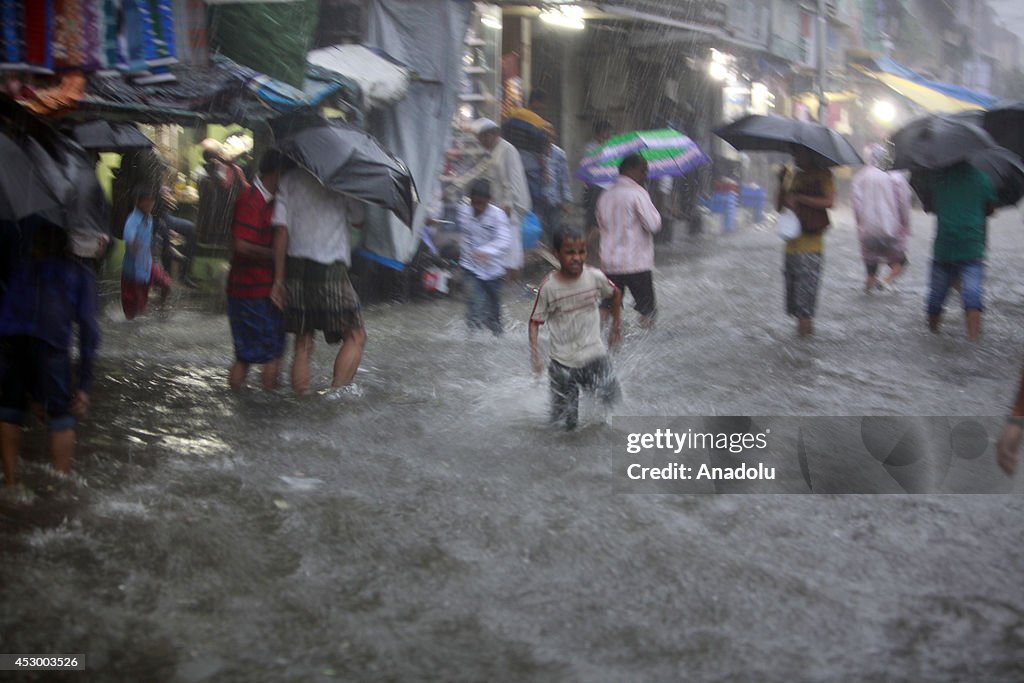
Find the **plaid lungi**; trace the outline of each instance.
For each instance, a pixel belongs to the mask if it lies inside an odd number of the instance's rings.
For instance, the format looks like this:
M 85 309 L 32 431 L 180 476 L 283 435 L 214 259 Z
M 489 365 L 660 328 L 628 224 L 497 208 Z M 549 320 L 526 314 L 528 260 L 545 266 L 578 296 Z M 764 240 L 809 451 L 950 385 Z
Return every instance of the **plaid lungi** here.
M 359 299 L 348 277 L 346 265 L 340 261 L 329 264 L 322 264 L 308 259 L 288 257 L 286 265 L 286 283 L 287 293 L 285 311 L 285 332 L 300 334 L 322 330 L 327 343 L 338 343 L 350 329 L 362 329 L 363 323 Z

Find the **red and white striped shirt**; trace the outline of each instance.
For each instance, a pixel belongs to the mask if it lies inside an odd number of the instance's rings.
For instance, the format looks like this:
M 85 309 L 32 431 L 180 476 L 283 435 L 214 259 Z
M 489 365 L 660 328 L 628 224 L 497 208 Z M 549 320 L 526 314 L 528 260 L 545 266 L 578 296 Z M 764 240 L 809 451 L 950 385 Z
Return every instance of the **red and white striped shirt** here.
M 627 274 L 651 271 L 654 267 L 654 246 L 653 235 L 661 229 L 661 217 L 645 188 L 626 176 L 620 175 L 613 186 L 604 191 L 598 201 L 596 213 L 601 238 L 600 253 L 602 269 L 609 274 Z

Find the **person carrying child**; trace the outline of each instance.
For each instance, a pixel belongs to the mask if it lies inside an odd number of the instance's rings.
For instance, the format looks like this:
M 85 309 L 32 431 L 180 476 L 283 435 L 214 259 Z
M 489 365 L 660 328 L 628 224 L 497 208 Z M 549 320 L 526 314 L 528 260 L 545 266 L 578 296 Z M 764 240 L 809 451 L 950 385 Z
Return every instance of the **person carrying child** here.
M 581 232 L 571 229 L 561 229 L 553 235 L 553 246 L 561 267 L 541 280 L 529 323 L 529 337 L 533 370 L 538 376 L 544 367 L 538 343 L 540 325 L 547 324 L 549 332 L 549 356 L 548 374 L 551 393 L 551 419 L 554 424 L 563 421 L 568 430 L 574 429 L 578 421 L 579 393 L 581 387 L 595 391 L 606 406 L 613 405 L 620 397 L 620 388 L 614 376 L 606 347 L 602 339 L 599 305 L 603 299 L 611 298 L 611 325 L 608 337 L 608 347 L 615 347 L 621 339 L 621 311 L 622 293 L 601 270 L 585 265 L 587 255 L 586 240 Z
M 147 189 L 137 192 L 135 209 L 130 213 L 125 223 L 123 235 L 125 250 L 122 266 L 121 290 L 122 308 L 128 321 L 145 312 L 147 305 L 150 286 L 155 285 L 161 292 L 160 304 L 164 303 L 171 291 L 172 281 L 168 273 L 152 256 L 153 222 L 152 214 L 155 204 L 155 191 Z
M 95 314 L 96 306 L 95 278 L 88 268 L 68 255 L 68 236 L 57 226 L 44 222 L 33 227 L 31 256 L 18 262 L 9 281 L 7 291 L 0 299 L 0 447 L 6 488 L 13 488 L 16 483 L 16 470 L 21 448 L 22 425 L 27 414 L 30 399 L 40 401 L 47 418 L 54 469 L 63 474 L 70 474 L 75 442 L 75 417 L 83 418 L 88 410 L 94 360 L 100 336 Z M 72 362 L 69 354 L 73 322 L 79 327 L 79 368 L 77 389 L 72 389 Z

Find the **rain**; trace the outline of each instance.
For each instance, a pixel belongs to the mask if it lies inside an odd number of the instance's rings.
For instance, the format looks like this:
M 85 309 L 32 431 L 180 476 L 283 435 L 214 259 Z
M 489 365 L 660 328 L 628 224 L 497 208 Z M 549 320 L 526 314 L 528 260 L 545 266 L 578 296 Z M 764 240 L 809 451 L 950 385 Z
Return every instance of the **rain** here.
M 87 414 L 74 425 L 74 466 L 64 475 L 51 458 L 45 406 L 28 408 L 13 488 L 0 485 L 0 668 L 17 680 L 263 681 L 438 680 L 555 681 L 1014 681 L 1024 679 L 1024 623 L 1021 476 L 1001 469 L 996 449 L 1023 370 L 1023 148 L 991 122 L 1020 108 L 1020 67 L 994 66 L 986 81 L 974 66 L 1005 27 L 996 2 L 968 22 L 966 3 L 943 3 L 976 53 L 916 54 L 909 25 L 927 3 L 828 3 L 825 83 L 813 52 L 816 8 L 793 2 L 676 2 L 538 3 L 388 0 L 206 4 L 183 15 L 185 2 L 121 2 L 118 17 L 127 36 L 136 14 L 174 19 L 174 56 L 153 47 L 143 70 L 129 58 L 79 66 L 85 82 L 73 108 L 43 95 L 60 84 L 70 93 L 66 51 L 55 50 L 47 67 L 29 52 L 0 66 L 8 80 L 0 104 L 5 166 L 0 221 L 0 315 L 39 234 L 96 220 L 110 245 L 94 265 L 99 335 Z M 466 323 L 475 276 L 461 260 L 459 232 L 486 148 L 479 120 L 491 120 L 505 136 L 533 90 L 547 93 L 542 117 L 567 155 L 572 197 L 561 226 L 587 233 L 584 181 L 622 161 L 589 144 L 601 120 L 650 146 L 680 145 L 645 162 L 681 165 L 645 185 L 664 222 L 653 239 L 656 318 L 648 327 L 631 289 L 621 310 L 621 340 L 608 355 L 623 396 L 611 407 L 582 391 L 578 426 L 552 422 L 548 374 L 531 372 L 530 330 L 541 291 L 559 261 L 549 233 L 529 236 L 520 270 L 501 287 L 501 334 Z M 270 148 L 282 150 L 287 173 L 306 173 L 365 220 L 346 234 L 366 339 L 352 382 L 337 383 L 338 347 L 316 333 L 305 393 L 292 388 L 293 333 L 283 349 L 279 387 L 264 391 L 258 366 L 233 391 L 228 374 L 237 357 L 228 296 L 236 201 L 257 196 L 254 183 L 207 204 L 220 162 L 253 180 Z M 715 132 L 747 115 L 785 118 L 843 143 L 842 160 L 822 161 L 836 179 L 811 336 L 801 336 L 785 305 L 785 243 L 776 227 L 780 164 L 793 164 L 796 141 L 745 149 Z M 979 171 L 998 198 L 985 226 L 984 306 L 980 339 L 972 342 L 959 292 L 950 292 L 937 333 L 927 327 L 936 178 L 959 163 Z M 873 142 L 914 188 L 904 271 L 892 284 L 865 290 L 865 267 L 850 185 Z M 173 202 L 166 234 L 153 222 L 154 264 L 165 258 L 172 287 L 129 320 L 122 299 L 123 232 L 140 191 Z M 760 480 L 636 481 L 626 468 L 679 465 L 772 469 Z M 659 431 L 749 438 L 744 447 L 626 449 Z M 978 142 L 927 148 L 944 159 L 911 155 L 913 123 L 949 128 Z M 921 99 L 899 94 L 883 57 L 920 76 Z M 935 95 L 973 103 L 966 114 L 931 107 Z M 893 104 L 895 120 L 884 124 L 871 113 L 876 99 Z M 551 322 L 539 327 L 545 367 L 552 344 Z M 600 268 L 600 252 L 587 234 L 587 263 Z M 129 176 L 139 180 L 118 204 L 117 193 Z M 493 207 L 506 208 L 492 176 Z M 81 362 L 77 331 L 69 353 Z

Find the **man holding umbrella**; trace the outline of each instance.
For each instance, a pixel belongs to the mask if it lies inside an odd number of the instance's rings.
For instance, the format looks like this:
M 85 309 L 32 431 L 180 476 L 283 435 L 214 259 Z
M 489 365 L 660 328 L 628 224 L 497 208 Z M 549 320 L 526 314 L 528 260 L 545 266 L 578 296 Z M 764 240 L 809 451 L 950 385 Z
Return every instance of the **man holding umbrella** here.
M 334 364 L 332 382 L 334 388 L 349 384 L 358 369 L 366 339 L 359 299 L 348 277 L 350 263 L 349 224 L 361 226 L 365 212 L 361 203 L 328 189 L 304 168 L 297 167 L 284 174 L 279 182 L 271 221 L 274 227 L 274 280 L 271 293 L 272 301 L 284 311 L 285 331 L 296 335 L 291 380 L 294 391 L 301 394 L 309 390 L 310 360 L 313 349 L 315 332 L 321 329 L 328 344 L 342 343 Z
M 925 206 L 936 214 L 937 228 L 934 243 L 927 308 L 929 330 L 938 333 L 945 301 L 951 286 L 959 279 L 968 339 L 975 342 L 980 338 L 981 324 L 987 216 L 993 212 L 998 200 L 993 184 L 983 172 L 966 163 L 962 163 L 928 175 L 925 184 L 930 206 Z
M 633 153 L 625 157 L 619 165 L 619 175 L 614 185 L 604 191 L 597 203 L 596 217 L 600 234 L 601 267 L 617 287 L 624 292 L 627 288 L 634 299 L 634 307 L 641 316 L 640 325 L 645 328 L 652 328 L 656 313 L 656 305 L 653 285 L 654 251 L 653 235 L 661 229 L 661 217 L 644 186 L 648 172 L 648 163 L 640 153 Z

